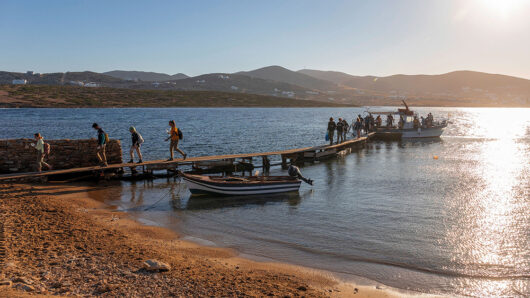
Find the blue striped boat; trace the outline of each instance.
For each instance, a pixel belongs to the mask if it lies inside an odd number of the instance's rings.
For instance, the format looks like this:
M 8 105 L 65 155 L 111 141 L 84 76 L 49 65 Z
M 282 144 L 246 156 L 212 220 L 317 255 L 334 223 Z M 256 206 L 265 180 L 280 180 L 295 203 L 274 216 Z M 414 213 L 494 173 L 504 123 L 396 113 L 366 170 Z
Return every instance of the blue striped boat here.
M 220 177 L 212 176 L 196 175 L 183 173 L 179 173 L 192 194 L 206 194 L 229 195 L 255 195 L 290 192 L 298 192 L 302 181 L 294 177 L 286 176 L 252 176 L 246 177 L 224 176 Z

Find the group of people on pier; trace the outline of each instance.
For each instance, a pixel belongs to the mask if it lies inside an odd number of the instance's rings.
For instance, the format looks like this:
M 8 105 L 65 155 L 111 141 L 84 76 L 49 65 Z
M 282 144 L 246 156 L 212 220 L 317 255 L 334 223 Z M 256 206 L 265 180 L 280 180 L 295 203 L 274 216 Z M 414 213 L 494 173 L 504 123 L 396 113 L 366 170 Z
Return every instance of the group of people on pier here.
M 329 137 L 330 145 L 332 145 L 334 141 L 335 131 L 337 136 L 336 140 L 336 144 L 346 141 L 348 132 L 352 129 L 352 134 L 359 138 L 361 137 L 363 130 L 366 135 L 373 130 L 377 123 L 381 124 L 381 118 L 378 116 L 376 120 L 371 113 L 363 118 L 360 114 L 352 120 L 351 125 L 343 118 L 339 118 L 337 122 L 335 122 L 333 117 L 331 117 L 328 123 L 327 132 L 327 136 Z
M 93 123 L 92 128 L 97 131 L 97 144 L 95 153 L 99 161 L 99 165 L 103 167 L 108 166 L 106 155 L 106 147 L 109 142 L 109 138 L 107 134 L 98 123 Z M 49 170 L 52 170 L 52 166 L 45 162 L 45 157 L 49 155 L 51 150 L 49 144 L 44 142 L 44 139 L 40 133 L 35 133 L 34 136 L 36 142 L 32 145 L 37 151 L 37 171 L 41 173 L 43 166 Z M 170 129 L 168 132 L 169 136 L 164 141 L 170 141 L 170 157 L 168 161 L 174 160 L 174 151 L 179 152 L 186 160 L 187 154 L 178 147 L 179 142 L 183 137 L 182 133 L 176 126 L 174 120 L 170 120 L 169 123 Z M 143 162 L 142 158 L 141 147 L 144 142 L 143 138 L 133 125 L 128 129 L 131 134 L 130 160 L 129 163 L 134 163 L 134 153 L 136 152 L 139 159 L 137 163 L 141 163 Z

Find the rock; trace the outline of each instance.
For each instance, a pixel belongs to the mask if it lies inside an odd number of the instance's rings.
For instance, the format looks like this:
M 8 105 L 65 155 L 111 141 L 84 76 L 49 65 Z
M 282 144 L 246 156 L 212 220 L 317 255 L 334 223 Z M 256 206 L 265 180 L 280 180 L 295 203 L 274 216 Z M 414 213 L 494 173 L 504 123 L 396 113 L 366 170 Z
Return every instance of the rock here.
M 20 283 L 30 285 L 33 283 L 32 280 L 22 277 L 18 277 L 12 280 L 12 282 L 16 283 Z
M 376 289 L 380 290 L 384 289 L 384 287 L 380 285 L 378 285 L 377 284 Z
M 172 268 L 167 264 L 156 260 L 148 260 L 143 263 L 143 265 L 145 270 L 150 271 L 168 271 Z
M 307 287 L 303 286 L 301 286 L 297 288 L 298 290 L 303 291 L 307 291 Z
M 0 281 L 0 287 L 6 286 L 9 287 L 13 284 L 12 283 L 10 280 L 4 280 Z
M 24 290 L 22 291 L 30 292 L 35 290 L 34 287 L 33 287 L 29 285 L 18 283 L 19 284 L 15 284 L 13 287 L 19 290 Z

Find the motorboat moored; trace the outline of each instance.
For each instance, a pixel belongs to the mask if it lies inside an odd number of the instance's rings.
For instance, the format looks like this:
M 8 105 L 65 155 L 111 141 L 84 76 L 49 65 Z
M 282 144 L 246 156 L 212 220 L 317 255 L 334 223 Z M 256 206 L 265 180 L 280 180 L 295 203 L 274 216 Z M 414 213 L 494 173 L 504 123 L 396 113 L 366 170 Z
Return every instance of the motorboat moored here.
M 179 172 L 179 176 L 183 179 L 192 194 L 205 194 L 228 195 L 256 195 L 278 193 L 295 192 L 299 190 L 302 181 L 296 177 L 284 176 L 250 176 L 246 177 L 232 176 L 211 176 L 190 174 Z

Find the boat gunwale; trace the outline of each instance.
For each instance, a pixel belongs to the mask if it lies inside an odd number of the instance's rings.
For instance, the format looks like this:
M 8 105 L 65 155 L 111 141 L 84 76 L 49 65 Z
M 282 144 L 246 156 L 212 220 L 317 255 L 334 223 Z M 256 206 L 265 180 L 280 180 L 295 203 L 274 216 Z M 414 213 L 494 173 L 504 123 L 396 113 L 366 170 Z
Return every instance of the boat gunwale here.
M 267 176 L 269 177 L 273 177 L 285 180 L 259 180 L 258 181 L 259 177 L 255 180 L 224 181 L 213 179 L 209 176 L 198 175 L 182 173 L 182 177 L 194 181 L 201 182 L 207 184 L 221 186 L 231 186 L 235 187 L 246 186 L 251 186 L 268 185 L 268 186 L 292 184 L 297 183 L 301 183 L 301 181 L 295 177 L 285 176 Z M 255 175 L 250 177 L 256 177 Z M 228 180 L 231 177 L 227 177 Z

